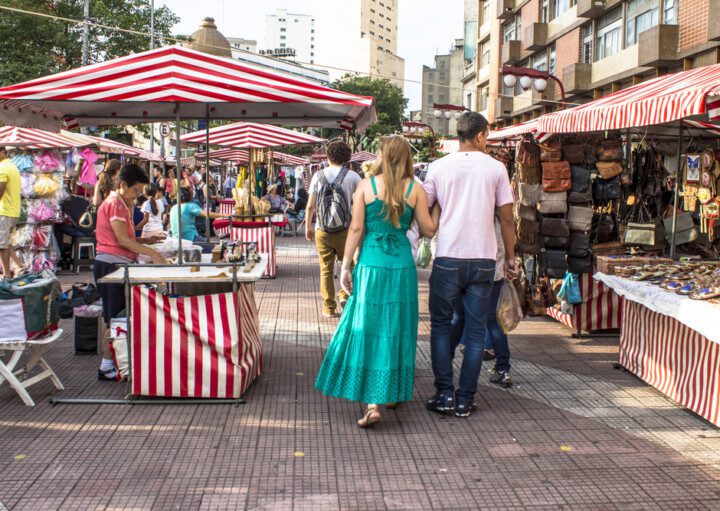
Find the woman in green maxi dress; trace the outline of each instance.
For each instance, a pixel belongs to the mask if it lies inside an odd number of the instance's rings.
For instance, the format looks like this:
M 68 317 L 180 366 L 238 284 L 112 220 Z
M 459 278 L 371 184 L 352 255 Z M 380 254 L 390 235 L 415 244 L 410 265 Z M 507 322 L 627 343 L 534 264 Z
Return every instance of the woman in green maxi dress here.
M 344 253 L 341 283 L 351 295 L 346 305 L 337 329 L 330 343 L 314 387 L 327 395 L 368 403 L 368 407 L 358 426 L 367 428 L 380 420 L 379 404 L 394 404 L 412 400 L 418 321 L 418 288 L 417 271 L 406 234 L 414 217 L 417 222 L 422 236 L 433 237 L 437 228 L 440 212 L 439 207 L 429 211 L 424 190 L 414 183 L 413 162 L 408 142 L 400 135 L 383 138 L 381 142 L 382 159 L 376 175 L 361 182 L 354 195 L 353 214 Z M 358 265 L 351 271 L 353 256 L 362 242 Z

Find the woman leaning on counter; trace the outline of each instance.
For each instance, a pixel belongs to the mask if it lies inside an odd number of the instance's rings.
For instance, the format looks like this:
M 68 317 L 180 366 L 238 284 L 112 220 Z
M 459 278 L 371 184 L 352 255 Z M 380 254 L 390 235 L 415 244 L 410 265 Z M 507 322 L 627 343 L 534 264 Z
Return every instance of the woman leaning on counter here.
M 102 297 L 103 307 L 103 317 L 107 328 L 102 343 L 102 360 L 98 376 L 100 381 L 115 381 L 116 375 L 108 340 L 108 331 L 111 319 L 119 314 L 125 307 L 124 287 L 120 284 L 98 284 L 99 279 L 117 270 L 117 264 L 134 263 L 140 254 L 150 257 L 153 263 L 165 265 L 165 260 L 161 254 L 147 245 L 162 241 L 162 237 L 136 238 L 132 212 L 134 203 L 138 196 L 142 195 L 144 187 L 150 181 L 147 173 L 140 165 L 132 164 L 123 167 L 119 170 L 116 181 L 116 187 L 102 203 L 98 209 L 96 227 L 96 256 L 93 270 L 95 282 Z

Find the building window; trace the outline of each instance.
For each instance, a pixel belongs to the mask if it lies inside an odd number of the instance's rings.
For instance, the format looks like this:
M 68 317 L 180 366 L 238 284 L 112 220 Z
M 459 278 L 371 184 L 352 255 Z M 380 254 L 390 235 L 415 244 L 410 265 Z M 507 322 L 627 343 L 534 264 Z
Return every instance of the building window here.
M 664 11 L 663 24 L 677 24 L 678 22 L 677 9 L 679 0 L 664 0 Z
M 465 105 L 467 109 L 472 110 L 473 108 L 473 95 L 472 93 L 468 93 L 466 96 L 466 105 Z
M 433 84 L 429 84 L 427 87 L 428 92 L 434 92 L 434 86 Z
M 479 104 L 481 112 L 482 111 L 486 110 L 488 106 L 489 94 L 489 88 L 490 87 L 486 86 L 480 89 L 480 99 L 479 97 L 480 105 Z
M 482 3 L 481 17 L 482 15 L 481 24 L 483 24 L 491 20 L 490 13 L 490 0 L 484 0 Z
M 434 96 L 430 94 L 429 96 L 428 94 L 428 103 L 434 103 Z
M 554 0 L 553 3 L 553 19 L 554 19 L 560 16 L 576 4 L 576 0 Z
M 311 29 L 311 33 L 314 34 L 315 33 L 315 29 Z
M 595 55 L 596 60 L 600 60 L 609 56 L 619 53 L 621 49 L 622 15 L 622 7 L 620 7 L 600 18 L 598 21 L 596 38 Z
M 582 42 L 581 55 L 582 63 L 592 63 L 592 42 L 593 38 L 592 31 L 592 23 L 588 23 L 582 27 L 581 32 Z
M 547 71 L 547 53 L 544 51 L 531 58 L 531 67 L 539 71 Z
M 286 46 L 286 44 L 284 43 L 280 43 L 280 48 L 285 48 Z
M 280 28 L 280 32 L 286 32 L 286 28 L 282 27 Z
M 555 74 L 556 54 L 555 42 L 550 46 L 548 54 L 548 72 L 551 74 Z
M 285 35 L 281 35 L 280 38 L 280 40 L 286 40 L 286 36 Z
M 514 40 L 519 41 L 521 40 L 522 28 L 521 19 L 520 15 L 516 15 L 503 25 L 503 42 L 506 43 Z
M 627 5 L 626 40 L 626 47 L 634 45 L 638 42 L 639 34 L 659 23 L 659 7 L 656 0 L 654 7 L 653 3 L 646 0 L 631 0 Z

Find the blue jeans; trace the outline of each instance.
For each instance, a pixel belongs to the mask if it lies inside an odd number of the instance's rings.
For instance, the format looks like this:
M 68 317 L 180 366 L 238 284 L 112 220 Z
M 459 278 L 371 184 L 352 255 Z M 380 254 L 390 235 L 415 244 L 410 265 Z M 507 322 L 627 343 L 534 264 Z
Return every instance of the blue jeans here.
M 474 398 L 483 359 L 483 347 L 486 329 L 487 316 L 490 305 L 496 261 L 488 259 L 467 260 L 436 257 L 430 280 L 431 348 L 432 365 L 437 393 L 444 395 L 452 395 L 454 391 L 452 362 L 455 349 L 461 337 L 465 339 L 465 346 L 456 399 L 470 403 Z M 460 336 L 453 332 L 452 321 L 455 309 L 460 302 L 464 311 L 465 323 Z
M 486 335 L 484 341 L 484 350 L 493 349 L 496 355 L 495 368 L 499 371 L 506 371 L 510 370 L 510 353 L 507 335 L 497 321 L 496 311 L 500 295 L 504 280 L 494 281 L 491 297 L 490 304 L 487 315 L 487 322 Z M 465 321 L 465 316 L 461 300 L 455 304 L 455 312 L 451 326 L 451 339 L 457 339 L 454 344 L 465 342 L 460 340 L 462 340 Z

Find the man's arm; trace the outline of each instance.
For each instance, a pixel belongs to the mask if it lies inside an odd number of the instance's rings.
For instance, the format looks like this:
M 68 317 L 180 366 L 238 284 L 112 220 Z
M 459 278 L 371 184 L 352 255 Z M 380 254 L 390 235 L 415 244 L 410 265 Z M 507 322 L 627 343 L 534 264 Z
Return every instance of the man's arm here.
M 3 196 L 6 188 L 7 183 L 5 182 L 0 182 L 0 198 L 1 200 Z
M 309 198 L 306 209 L 305 220 L 306 225 L 305 228 L 305 236 L 308 241 L 313 241 L 315 236 L 315 232 L 314 228 L 313 217 L 315 212 L 317 200 L 317 195 L 313 193 Z
M 505 269 L 506 277 L 510 279 L 514 279 L 517 273 L 515 267 L 515 248 L 516 240 L 515 225 L 513 213 L 513 208 L 512 204 L 507 204 L 499 207 L 499 216 L 501 232 L 505 251 Z
M 427 204 L 429 208 L 432 208 L 435 203 L 437 199 L 437 193 L 435 181 L 435 174 L 430 167 L 428 169 L 425 180 L 423 186 L 427 199 Z

